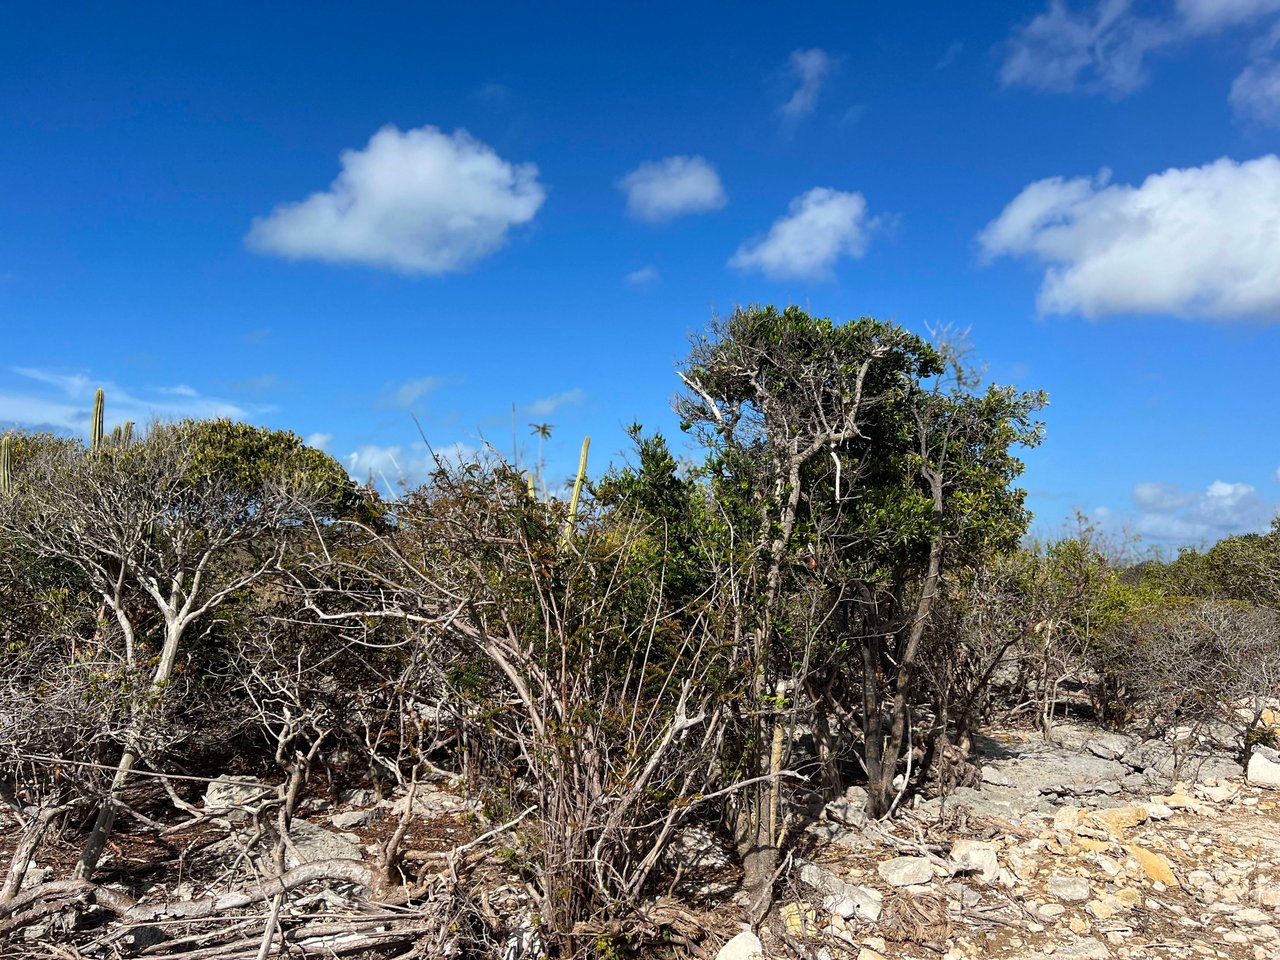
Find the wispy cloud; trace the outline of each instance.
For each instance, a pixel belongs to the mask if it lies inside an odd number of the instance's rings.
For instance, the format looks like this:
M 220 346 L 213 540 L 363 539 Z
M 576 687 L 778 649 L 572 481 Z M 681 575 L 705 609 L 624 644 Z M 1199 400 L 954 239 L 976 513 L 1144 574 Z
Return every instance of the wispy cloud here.
M 511 228 L 530 222 L 544 202 L 546 194 L 533 164 L 511 164 L 462 129 L 448 135 L 431 125 L 405 131 L 389 125 L 378 131 L 363 149 L 343 151 L 340 158 L 342 170 L 330 187 L 299 202 L 282 204 L 268 215 L 255 220 L 245 242 L 254 250 L 300 260 L 358 263 L 410 274 L 439 275 L 465 269 L 504 246 Z
M 1232 27 L 1238 27 L 1280 13 L 1280 0 L 1179 0 L 1161 10 L 1145 6 L 1140 14 L 1133 0 L 1102 0 L 1077 7 L 1062 0 L 1051 0 L 1043 12 L 1017 28 L 1007 42 L 1000 77 L 1005 86 L 1023 86 L 1056 92 L 1101 93 L 1120 98 L 1132 93 L 1148 82 L 1147 59 L 1150 55 Z M 1240 83 L 1243 90 L 1235 99 L 1245 99 L 1259 71 L 1245 72 Z
M 641 288 L 652 286 L 660 281 L 660 273 L 654 265 L 646 265 L 627 274 L 626 281 L 630 286 Z
M 729 266 L 742 270 L 756 270 L 775 278 L 829 278 L 838 259 L 863 257 L 877 221 L 869 216 L 865 199 L 861 193 L 840 191 L 829 188 L 815 188 L 791 200 L 786 215 L 775 221 L 766 235 L 745 242 L 729 261 Z
M 834 66 L 834 60 L 826 51 L 817 48 L 809 49 L 798 49 L 789 54 L 788 69 L 797 85 L 791 96 L 780 108 L 781 115 L 786 119 L 795 121 L 814 112 L 824 84 Z
M 230 384 L 230 388 L 238 392 L 251 393 L 264 393 L 278 389 L 281 385 L 280 379 L 275 373 L 266 373 L 255 376 L 248 377 L 237 380 Z
M 964 47 L 963 41 L 957 40 L 951 43 L 943 54 L 935 64 L 933 68 L 937 72 L 945 69 L 951 65 L 959 58 L 963 51 Z
M 725 207 L 727 198 L 717 170 L 702 156 L 673 156 L 661 160 L 644 163 L 621 178 L 617 186 L 627 194 L 627 211 L 633 218 L 654 223 L 664 222 L 686 214 L 707 212 Z
M 586 398 L 586 392 L 580 388 L 573 388 L 561 393 L 537 399 L 523 408 L 526 415 L 536 417 L 546 417 L 566 406 L 581 404 Z
M 1251 63 L 1235 78 L 1230 91 L 1229 100 L 1237 116 L 1242 119 L 1266 125 L 1280 126 L 1280 61 L 1268 56 L 1262 56 Z
M 248 418 L 265 408 L 251 409 L 239 403 L 202 394 L 188 385 L 156 386 L 129 390 L 110 382 L 98 381 L 85 373 L 65 373 L 29 368 L 13 368 L 8 372 L 17 378 L 0 387 L 0 424 L 81 434 L 87 434 L 96 388 L 102 387 L 106 396 L 105 419 L 109 427 L 130 419 L 141 426 L 154 419 L 172 419 L 225 417 L 239 420 Z
M 425 395 L 439 388 L 444 382 L 442 378 L 428 376 L 407 381 L 395 387 L 391 392 L 391 400 L 396 406 L 407 407 L 411 406 Z

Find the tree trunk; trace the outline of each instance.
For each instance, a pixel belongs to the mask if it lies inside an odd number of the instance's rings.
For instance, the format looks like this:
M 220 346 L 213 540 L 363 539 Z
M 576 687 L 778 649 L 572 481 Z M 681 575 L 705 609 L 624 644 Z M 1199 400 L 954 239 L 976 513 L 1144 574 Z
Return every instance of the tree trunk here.
M 894 802 L 893 781 L 908 731 L 909 717 L 908 701 L 920 644 L 929 620 L 939 584 L 943 551 L 943 536 L 941 528 L 941 485 L 935 485 L 935 517 L 936 531 L 930 549 L 928 570 L 902 655 L 897 665 L 889 733 L 880 756 L 876 776 L 872 777 L 868 762 L 868 815 L 879 818 L 888 814 Z

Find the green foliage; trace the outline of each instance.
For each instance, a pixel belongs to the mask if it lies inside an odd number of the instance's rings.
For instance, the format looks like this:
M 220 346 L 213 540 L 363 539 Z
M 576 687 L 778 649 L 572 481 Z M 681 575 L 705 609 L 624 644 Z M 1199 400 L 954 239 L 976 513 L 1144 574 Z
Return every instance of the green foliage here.
M 379 518 L 378 509 L 332 456 L 304 444 L 300 437 L 289 431 L 268 429 L 226 419 L 185 420 L 175 426 L 159 428 L 174 433 L 193 450 L 188 478 L 195 488 L 214 482 L 232 481 L 236 487 L 248 492 L 265 491 L 284 480 L 310 494 L 323 511 L 322 519 L 351 519 L 375 523 Z
M 1169 593 L 1189 597 L 1237 601 L 1280 610 L 1280 518 L 1276 518 L 1268 533 L 1228 536 L 1204 551 L 1186 548 L 1170 564 L 1148 563 L 1142 571 L 1144 579 Z

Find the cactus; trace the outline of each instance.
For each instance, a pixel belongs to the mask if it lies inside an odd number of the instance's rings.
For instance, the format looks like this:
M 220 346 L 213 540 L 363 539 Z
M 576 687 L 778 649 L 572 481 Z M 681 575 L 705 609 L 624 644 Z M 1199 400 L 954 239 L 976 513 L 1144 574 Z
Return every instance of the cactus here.
M 11 461 L 11 437 L 7 435 L 0 439 L 0 495 L 8 496 L 12 490 Z
M 95 454 L 99 453 L 102 449 L 104 436 L 104 392 L 102 388 L 98 388 L 95 394 L 94 406 L 91 424 L 90 451 Z
M 526 474 L 527 486 L 527 496 L 532 501 L 537 501 L 537 496 L 534 478 L 532 474 Z
M 571 538 L 576 519 L 580 495 L 586 472 L 590 437 L 588 436 L 584 438 L 581 452 L 580 463 L 570 502 L 569 512 L 564 531 L 563 540 L 567 543 Z
M 133 428 L 133 420 L 126 420 L 123 425 L 122 432 L 122 439 L 123 445 L 127 446 L 132 442 Z

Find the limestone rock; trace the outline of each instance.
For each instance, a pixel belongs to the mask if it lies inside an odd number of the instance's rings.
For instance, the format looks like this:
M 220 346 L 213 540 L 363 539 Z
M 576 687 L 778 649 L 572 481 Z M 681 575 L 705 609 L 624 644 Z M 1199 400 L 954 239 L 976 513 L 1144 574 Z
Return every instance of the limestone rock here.
M 1116 908 L 1103 901 L 1097 900 L 1090 900 L 1085 906 L 1085 911 L 1093 918 L 1100 921 L 1105 921 L 1114 917 L 1117 911 Z
M 331 859 L 362 860 L 362 854 L 358 845 L 347 837 L 324 829 L 307 821 L 295 819 L 290 826 L 290 837 L 296 850 L 296 857 L 292 850 L 286 853 L 286 865 L 290 868 L 302 864 Z
M 1140 865 L 1149 880 L 1162 883 L 1168 886 L 1177 886 L 1177 880 L 1168 861 L 1159 854 L 1140 846 L 1134 845 L 1125 845 L 1125 849 Z
M 460 812 L 466 809 L 466 803 L 462 798 L 446 792 L 428 788 L 419 787 L 414 793 L 411 811 L 413 815 L 426 818 L 433 818 L 448 813 Z M 397 817 L 403 814 L 408 806 L 408 795 L 389 802 L 385 800 L 381 803 L 390 806 L 391 814 Z
M 254 804 L 263 799 L 272 792 L 272 788 L 262 783 L 259 778 L 250 776 L 231 776 L 223 775 L 211 781 L 206 789 L 204 797 L 204 808 L 210 810 Z
M 1110 733 L 1102 733 L 1087 741 L 1084 746 L 1093 755 L 1106 760 L 1120 760 L 1132 746 L 1132 740 L 1122 735 Z
M 995 845 L 988 841 L 978 841 L 967 839 L 956 840 L 952 846 L 951 853 L 951 861 L 961 869 L 979 873 L 986 883 L 994 883 L 999 875 L 999 863 Z
M 1147 810 L 1138 806 L 1127 806 L 1115 808 L 1094 810 L 1088 815 L 1087 822 L 1101 826 L 1110 836 L 1117 837 L 1122 835 L 1123 831 L 1142 824 L 1148 821 L 1149 815 Z
M 800 860 L 800 880 L 824 895 L 823 907 L 845 919 L 853 917 L 875 923 L 880 918 L 883 902 L 883 895 L 877 890 L 846 882 L 819 865 Z
M 829 821 L 853 827 L 864 827 L 868 820 L 866 811 L 867 793 L 863 787 L 853 786 L 846 791 L 845 795 L 827 803 L 822 814 Z
M 764 960 L 765 955 L 761 941 L 751 930 L 743 930 L 725 943 L 716 954 L 715 960 Z
M 329 818 L 332 825 L 339 830 L 345 831 L 370 824 L 381 818 L 382 812 L 379 808 L 362 810 L 350 810 L 334 814 Z
M 1048 878 L 1047 885 L 1048 893 L 1060 901 L 1073 902 L 1081 902 L 1089 900 L 1091 896 L 1091 888 L 1088 880 L 1081 877 L 1060 875 L 1055 875 Z
M 1280 788 L 1280 751 L 1262 746 L 1256 746 L 1250 756 L 1246 776 L 1247 782 L 1252 785 L 1273 788 Z
M 930 883 L 934 876 L 932 863 L 924 857 L 909 857 L 903 856 L 879 863 L 877 870 L 884 881 L 894 887 L 905 887 Z
M 812 937 L 818 934 L 819 930 L 816 911 L 810 904 L 798 902 L 792 902 L 784 905 L 780 908 L 779 913 L 788 934 L 793 937 L 802 938 Z

